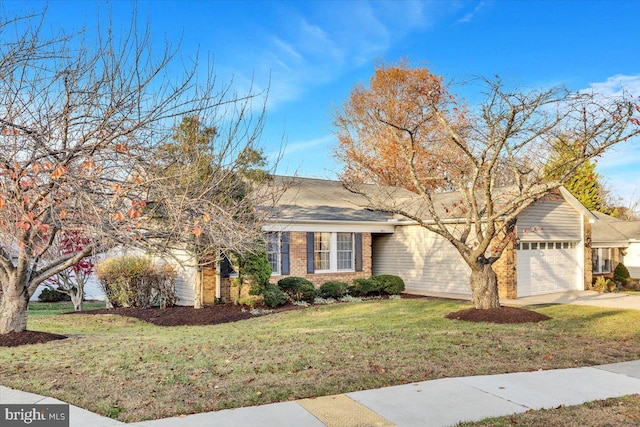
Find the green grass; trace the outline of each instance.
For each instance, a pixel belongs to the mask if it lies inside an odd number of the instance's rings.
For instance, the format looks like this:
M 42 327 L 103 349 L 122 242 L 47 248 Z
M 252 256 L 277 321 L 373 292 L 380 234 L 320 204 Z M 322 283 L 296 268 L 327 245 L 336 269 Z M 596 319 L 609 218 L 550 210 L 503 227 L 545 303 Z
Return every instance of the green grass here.
M 438 378 L 572 367 L 616 362 L 640 358 L 640 312 L 564 305 L 535 308 L 554 319 L 538 324 L 500 325 L 462 322 L 444 318 L 445 313 L 469 307 L 467 303 L 429 300 L 404 299 L 367 301 L 363 303 L 337 304 L 275 314 L 239 322 L 210 326 L 159 327 L 115 315 L 31 316 L 28 329 L 67 334 L 70 339 L 39 345 L 0 349 L 0 382 L 4 385 L 53 397 L 126 422 L 308 397 L 334 394 Z
M 529 411 L 525 413 L 502 417 L 490 418 L 476 422 L 459 423 L 457 427 L 511 427 L 515 425 L 519 426 L 536 427 L 561 426 L 566 427 L 601 426 L 636 426 L 640 424 L 640 395 L 630 395 L 619 398 L 614 398 L 589 402 L 582 405 L 578 405 L 545 410 Z
M 74 308 L 72 303 L 67 301 L 50 303 L 38 302 L 30 302 L 28 308 L 30 320 L 38 317 L 55 315 L 68 312 L 73 312 Z M 83 303 L 83 311 L 105 308 L 105 302 L 101 301 L 87 301 Z

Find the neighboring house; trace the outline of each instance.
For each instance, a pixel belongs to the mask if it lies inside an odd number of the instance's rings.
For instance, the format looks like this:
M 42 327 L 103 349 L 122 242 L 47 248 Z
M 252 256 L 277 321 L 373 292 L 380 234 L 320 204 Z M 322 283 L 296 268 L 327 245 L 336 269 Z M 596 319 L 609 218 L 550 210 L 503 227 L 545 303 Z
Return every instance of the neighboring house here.
M 612 277 L 617 264 L 621 262 L 626 266 L 630 273 L 631 277 L 640 277 L 640 221 L 629 221 L 621 220 L 599 212 L 594 212 L 599 221 L 593 227 L 592 262 L 594 275 L 601 275 L 607 277 Z
M 287 276 L 303 276 L 318 286 L 329 280 L 338 280 L 350 283 L 353 279 L 378 274 L 393 274 L 402 277 L 408 293 L 434 293 L 471 294 L 469 279 L 470 270 L 453 246 L 443 238 L 406 219 L 387 213 L 371 211 L 361 207 L 366 204 L 363 198 L 346 190 L 340 182 L 318 179 L 277 177 L 290 180 L 291 184 L 279 201 L 278 208 L 264 227 L 267 255 L 273 270 L 273 282 Z M 573 290 L 582 290 L 591 286 L 592 274 L 591 226 L 598 219 L 562 187 L 541 198 L 519 216 L 516 229 L 517 239 L 509 244 L 502 257 L 494 266 L 497 273 L 501 299 Z M 221 268 L 221 274 L 212 266 L 201 269 L 183 267 L 184 274 L 177 287 L 181 305 L 192 305 L 198 294 L 204 304 L 230 300 L 230 275 Z M 440 196 L 451 200 L 453 193 L 446 193 Z

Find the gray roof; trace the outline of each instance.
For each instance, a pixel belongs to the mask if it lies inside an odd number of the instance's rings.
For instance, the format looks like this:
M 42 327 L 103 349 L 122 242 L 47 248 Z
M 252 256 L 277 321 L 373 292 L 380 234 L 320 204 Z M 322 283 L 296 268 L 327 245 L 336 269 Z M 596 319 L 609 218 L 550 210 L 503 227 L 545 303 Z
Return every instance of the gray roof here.
M 384 206 L 390 210 L 401 209 L 419 218 L 427 219 L 431 218 L 424 202 L 419 195 L 399 187 L 364 184 L 360 184 L 362 191 L 370 200 L 363 196 L 350 191 L 339 181 L 311 178 L 275 176 L 275 188 L 285 189 L 278 202 L 274 212 L 270 216 L 273 221 L 298 221 L 307 222 L 338 221 L 371 222 L 387 222 L 391 220 L 406 220 L 406 218 L 390 213 L 367 208 L 367 206 Z M 438 216 L 443 219 L 457 220 L 465 216 L 463 201 L 460 192 L 445 192 L 433 194 L 433 204 Z M 494 201 L 499 205 L 503 197 L 507 201 L 518 195 L 516 189 L 511 187 L 504 187 L 499 190 Z M 585 209 L 586 214 L 591 213 Z
M 374 211 L 365 208 L 367 202 L 365 198 L 349 191 L 339 181 L 335 181 L 311 178 L 289 177 L 275 176 L 277 185 L 286 189 L 277 204 L 277 211 L 273 213 L 272 218 L 278 220 L 301 221 L 330 221 L 385 222 L 393 218 L 393 214 Z
M 598 222 L 592 225 L 592 240 L 594 243 L 603 242 L 618 242 L 625 243 L 631 240 L 640 240 L 640 221 L 629 221 L 621 220 L 599 212 L 592 212 L 597 216 Z

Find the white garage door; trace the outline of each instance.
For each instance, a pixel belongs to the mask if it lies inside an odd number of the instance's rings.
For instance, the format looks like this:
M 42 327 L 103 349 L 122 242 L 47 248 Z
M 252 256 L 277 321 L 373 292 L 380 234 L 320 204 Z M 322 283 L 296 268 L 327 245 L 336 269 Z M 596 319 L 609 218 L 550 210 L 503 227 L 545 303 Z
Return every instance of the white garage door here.
M 517 273 L 518 297 L 566 291 L 577 289 L 579 269 L 577 259 L 577 251 L 575 242 L 522 242 L 517 253 Z

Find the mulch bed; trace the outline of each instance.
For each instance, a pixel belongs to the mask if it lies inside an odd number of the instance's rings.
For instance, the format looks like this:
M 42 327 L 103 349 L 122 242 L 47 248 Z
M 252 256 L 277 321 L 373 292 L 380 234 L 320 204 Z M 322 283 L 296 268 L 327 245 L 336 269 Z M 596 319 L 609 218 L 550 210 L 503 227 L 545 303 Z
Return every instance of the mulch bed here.
M 29 330 L 21 332 L 12 332 L 5 334 L 0 334 L 0 347 L 14 347 L 29 344 L 35 344 L 48 342 L 50 341 L 66 339 L 67 337 L 63 335 L 34 331 L 27 331 Z
M 92 315 L 109 314 L 133 317 L 146 322 L 159 326 L 213 325 L 218 324 L 238 321 L 260 316 L 260 315 L 251 314 L 249 309 L 240 305 L 228 304 L 218 304 L 197 309 L 185 306 L 175 306 L 162 309 L 157 307 L 151 308 L 116 308 L 92 310 L 84 312 L 65 313 L 70 315 L 83 314 Z M 288 304 L 281 307 L 269 309 L 272 313 L 300 309 L 305 307 Z
M 486 309 L 482 310 L 471 308 L 449 313 L 444 317 L 454 320 L 462 320 L 474 322 L 486 322 L 502 324 L 538 322 L 549 320 L 551 317 L 532 311 L 514 307 L 503 306 L 498 309 Z

